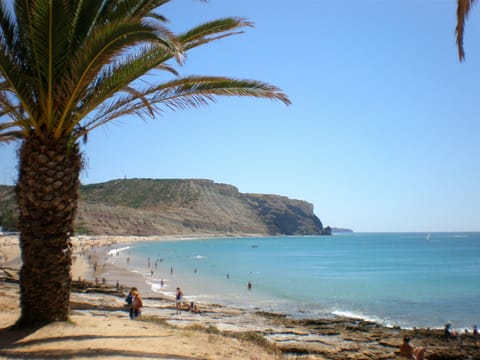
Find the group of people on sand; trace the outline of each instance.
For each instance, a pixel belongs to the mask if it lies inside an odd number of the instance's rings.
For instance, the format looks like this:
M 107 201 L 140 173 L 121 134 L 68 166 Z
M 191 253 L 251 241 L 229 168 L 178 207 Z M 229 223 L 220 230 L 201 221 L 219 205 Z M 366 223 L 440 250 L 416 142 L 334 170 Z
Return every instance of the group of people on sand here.
M 196 304 L 192 301 L 189 304 L 183 300 L 183 293 L 180 287 L 177 287 L 176 290 L 175 305 L 176 303 L 176 313 L 177 315 L 181 314 L 182 309 L 183 310 L 188 311 L 194 313 L 199 313 L 201 312 Z
M 140 317 L 143 304 L 141 296 L 137 288 L 136 287 L 132 287 L 130 291 L 125 300 L 125 301 L 129 307 L 129 313 L 130 319 L 134 320 L 135 319 Z
M 400 355 L 408 359 L 419 360 L 424 360 L 425 349 L 422 347 L 415 347 L 410 344 L 411 339 L 408 337 L 404 337 L 402 345 L 400 347 Z M 444 331 L 444 335 L 446 339 L 450 339 L 457 338 L 470 333 L 466 329 L 464 333 L 461 333 L 452 329 L 452 324 L 449 322 L 445 324 Z M 472 331 L 472 336 L 475 344 L 478 344 L 479 334 L 477 325 L 474 325 Z
M 132 287 L 127 296 L 125 300 L 129 309 L 129 315 L 132 320 L 136 319 L 140 317 L 143 306 L 141 295 L 136 287 Z M 176 306 L 176 313 L 177 315 L 181 314 L 181 311 L 184 310 L 194 313 L 199 313 L 201 312 L 197 305 L 193 301 L 188 304 L 183 301 L 183 293 L 181 289 L 177 286 L 175 302 Z
M 456 331 L 451 328 L 452 326 L 451 322 L 449 322 L 445 324 L 444 331 L 444 335 L 446 339 L 448 339 L 459 338 L 460 340 L 465 336 L 469 336 L 470 333 L 468 329 L 467 329 L 463 332 Z M 475 344 L 478 344 L 479 336 L 479 331 L 477 325 L 473 325 L 472 334 Z

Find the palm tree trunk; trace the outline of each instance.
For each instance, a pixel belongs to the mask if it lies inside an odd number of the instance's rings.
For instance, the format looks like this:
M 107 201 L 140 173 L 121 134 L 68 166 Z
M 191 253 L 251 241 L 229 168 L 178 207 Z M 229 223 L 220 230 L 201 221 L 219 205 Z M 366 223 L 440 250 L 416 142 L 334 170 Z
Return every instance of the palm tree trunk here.
M 20 150 L 19 178 L 16 187 L 19 216 L 20 244 L 22 256 L 22 267 L 20 273 L 20 293 L 21 311 L 20 324 L 47 323 L 55 321 L 64 321 L 68 319 L 71 282 L 72 245 L 70 238 L 74 231 L 74 222 L 77 206 L 81 155 L 77 144 L 71 144 L 68 139 L 54 140 L 36 135 L 32 135 L 23 142 Z

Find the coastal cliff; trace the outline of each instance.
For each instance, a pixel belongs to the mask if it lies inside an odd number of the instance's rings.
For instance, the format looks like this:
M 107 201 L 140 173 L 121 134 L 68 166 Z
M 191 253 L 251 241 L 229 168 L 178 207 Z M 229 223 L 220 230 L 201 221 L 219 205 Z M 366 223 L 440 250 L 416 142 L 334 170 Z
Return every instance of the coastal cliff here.
M 141 236 L 162 235 L 180 235 L 184 236 L 207 235 L 224 235 L 228 236 L 251 235 L 317 235 L 326 233 L 322 223 L 313 211 L 313 205 L 305 201 L 292 199 L 277 195 L 249 194 L 240 193 L 238 189 L 232 185 L 216 183 L 210 180 L 192 179 L 119 179 L 103 183 L 84 185 L 80 189 L 80 198 L 76 221 L 76 230 L 78 234 L 135 235 Z M 15 211 L 14 191 L 12 186 L 0 186 L 0 224 L 7 229 L 14 227 Z

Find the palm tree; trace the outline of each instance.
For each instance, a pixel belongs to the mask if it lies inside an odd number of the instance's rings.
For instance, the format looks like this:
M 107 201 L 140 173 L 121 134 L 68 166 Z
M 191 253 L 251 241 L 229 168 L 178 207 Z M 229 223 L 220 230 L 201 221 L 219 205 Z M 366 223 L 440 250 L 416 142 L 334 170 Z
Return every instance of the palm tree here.
M 70 237 L 73 233 L 78 197 L 79 175 L 83 165 L 78 143 L 92 130 L 125 115 L 153 116 L 166 109 L 182 109 L 207 104 L 215 100 L 217 96 L 250 96 L 278 100 L 288 105 L 290 99 L 275 86 L 256 81 L 207 76 L 180 77 L 174 67 L 175 63 L 180 64 L 188 50 L 237 33 L 252 23 L 240 18 L 226 18 L 205 23 L 179 35 L 175 35 L 164 26 L 167 20 L 157 10 L 170 0 L 1 0 L 0 13 L 0 141 L 20 140 L 18 181 L 15 187 L 19 212 L 19 224 L 22 265 L 20 273 L 21 314 L 18 323 L 24 325 L 68 320 L 71 279 L 70 275 L 72 247 Z
M 457 17 L 456 36 L 456 40 L 458 51 L 460 61 L 463 61 L 465 58 L 465 54 L 463 46 L 464 31 L 465 25 L 466 20 L 472 7 L 476 0 L 457 0 Z

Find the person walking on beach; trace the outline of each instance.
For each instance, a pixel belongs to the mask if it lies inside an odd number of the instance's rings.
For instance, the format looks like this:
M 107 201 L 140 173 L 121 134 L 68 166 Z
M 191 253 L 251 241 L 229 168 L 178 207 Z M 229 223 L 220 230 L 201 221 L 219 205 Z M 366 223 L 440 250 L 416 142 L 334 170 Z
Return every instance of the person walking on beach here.
M 129 313 L 130 319 L 133 319 L 133 310 L 132 306 L 133 300 L 133 291 L 137 290 L 136 289 L 135 287 L 132 287 L 127 296 L 125 300 L 126 303 L 129 309 Z
M 453 323 L 449 322 L 445 324 L 444 331 L 444 335 L 446 339 L 456 338 L 459 334 L 459 332 L 454 330 L 452 330 L 452 324 Z
M 131 293 L 133 294 L 132 309 L 131 313 L 133 313 L 133 316 L 132 320 L 137 318 L 141 316 L 141 312 L 143 305 L 143 303 L 139 292 L 137 291 L 139 290 L 135 290 Z
M 136 287 L 132 287 L 127 297 L 126 297 L 125 301 L 129 307 L 129 318 L 133 320 L 140 315 L 141 309 L 142 305 L 143 306 L 141 298 L 137 288 Z
M 176 315 L 181 314 L 181 309 L 183 297 L 183 293 L 180 288 L 181 287 L 177 287 L 176 292 Z

